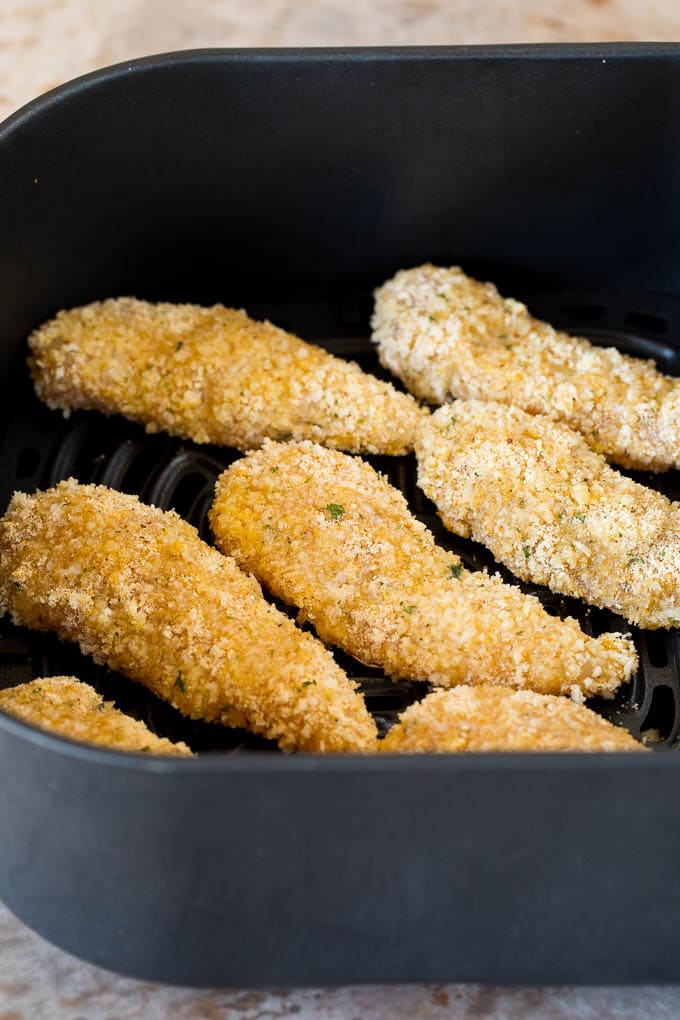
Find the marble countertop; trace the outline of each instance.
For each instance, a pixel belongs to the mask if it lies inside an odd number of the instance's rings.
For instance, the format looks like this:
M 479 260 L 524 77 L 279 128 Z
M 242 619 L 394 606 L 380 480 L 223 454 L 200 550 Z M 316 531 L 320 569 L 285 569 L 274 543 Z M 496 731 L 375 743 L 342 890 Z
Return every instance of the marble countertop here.
M 6 909 L 0 906 L 0 1020 L 282 1020 L 288 1016 L 301 1020 L 524 1020 L 676 1020 L 680 1015 L 680 988 L 597 988 L 577 989 L 497 988 L 473 985 L 425 985 L 361 986 L 326 989 L 313 988 L 284 991 L 230 990 L 200 990 L 158 986 L 120 977 L 79 961 L 46 943 L 13 918 Z
M 204 46 L 270 46 L 460 44 L 464 43 L 643 40 L 680 40 L 680 5 L 673 0 L 569 0 L 361 0 L 261 0 L 247 5 L 239 0 L 45 0 L 0 0 L 0 118 L 53 85 L 95 68 L 150 53 Z M 324 1020 L 393 1020 L 399 1016 L 425 1020 L 583 1020 L 676 1020 L 680 1015 L 680 988 L 505 989 L 463 985 L 366 987 L 277 991 L 179 989 L 162 987 L 122 978 L 78 961 L 43 941 L 0 907 L 0 1020 L 215 1020 L 295 1017 Z
M 92 69 L 139 56 L 185 48 L 220 46 L 317 46 L 474 44 L 525 42 L 644 40 L 680 40 L 680 5 L 674 0 L 517 0 L 308 0 L 258 0 L 254 4 L 236 0 L 79 0 L 0 0 L 0 118 L 47 88 Z

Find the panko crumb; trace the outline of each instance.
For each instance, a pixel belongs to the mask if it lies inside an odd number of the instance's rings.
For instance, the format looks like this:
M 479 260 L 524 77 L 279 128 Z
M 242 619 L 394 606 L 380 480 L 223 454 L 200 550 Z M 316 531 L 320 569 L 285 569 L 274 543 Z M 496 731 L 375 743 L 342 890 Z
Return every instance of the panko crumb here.
M 77 408 L 120 414 L 144 425 L 149 432 L 164 431 L 196 442 L 233 446 L 242 451 L 260 446 L 265 438 L 309 438 L 329 446 L 351 451 L 396 455 L 411 452 L 418 422 L 426 413 L 411 396 L 362 371 L 357 364 L 343 360 L 267 322 L 253 321 L 245 312 L 218 305 L 207 307 L 186 304 L 152 303 L 121 297 L 62 312 L 29 336 L 29 365 L 37 395 L 51 408 L 68 413 Z
M 89 685 L 67 675 L 39 679 L 0 691 L 0 709 L 43 730 L 84 743 L 122 751 L 174 756 L 189 756 L 193 753 L 184 742 L 174 743 L 153 733 L 143 722 L 135 720 L 114 707 L 113 702 L 104 702 L 102 697 Z
M 663 495 L 622 475 L 587 445 L 582 436 L 563 423 L 491 402 L 458 400 L 437 410 L 423 426 L 417 442 L 418 484 L 435 504 L 447 529 L 485 544 L 496 558 L 520 578 L 616 612 L 632 623 L 647 629 L 680 626 L 680 508 Z
M 467 572 L 457 556 L 436 545 L 430 532 L 413 517 L 403 496 L 366 462 L 307 442 L 279 444 L 270 442 L 231 465 L 219 478 L 209 517 L 218 546 L 287 603 L 299 606 L 301 618 L 311 621 L 322 640 L 338 646 L 365 663 L 382 667 L 390 677 L 433 682 L 437 685 L 498 684 L 564 695 L 576 688 L 586 696 L 610 696 L 634 671 L 638 662 L 632 641 L 619 634 L 604 634 L 595 639 L 585 635 L 575 620 L 550 617 L 537 599 L 485 572 Z
M 187 716 L 249 729 L 278 742 L 282 750 L 329 751 L 369 751 L 375 748 L 377 729 L 354 685 L 316 638 L 300 631 L 290 619 L 264 600 L 258 583 L 240 570 L 235 562 L 203 542 L 194 528 L 177 515 L 141 503 L 137 498 L 97 485 L 81 485 L 72 479 L 36 495 L 15 494 L 0 525 L 0 606 L 17 624 L 55 632 L 60 638 L 77 642 L 82 652 L 141 683 Z
M 376 291 L 372 333 L 383 365 L 396 374 L 413 394 L 439 405 L 454 397 L 496 401 L 561 420 L 583 434 L 590 447 L 625 467 L 659 471 L 680 466 L 680 380 L 660 374 L 653 362 L 625 355 L 613 348 L 600 348 L 581 338 L 570 336 L 531 316 L 522 302 L 503 298 L 492 284 L 472 280 L 459 267 L 443 268 L 428 264 L 399 272 Z
M 643 751 L 647 749 L 626 730 L 612 724 L 591 710 L 568 699 L 526 691 L 508 691 L 505 687 L 459 687 L 454 690 L 432 692 L 421 701 L 407 708 L 379 745 L 379 750 L 384 753 L 506 752 L 536 751 L 582 751 L 586 752 Z

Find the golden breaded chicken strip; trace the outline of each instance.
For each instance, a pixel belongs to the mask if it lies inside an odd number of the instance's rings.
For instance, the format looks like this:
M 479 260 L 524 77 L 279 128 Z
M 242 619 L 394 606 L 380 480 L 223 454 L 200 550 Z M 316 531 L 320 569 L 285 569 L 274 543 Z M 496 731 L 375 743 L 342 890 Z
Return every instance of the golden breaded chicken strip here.
M 620 474 L 586 444 L 582 436 L 564 424 L 499 404 L 459 400 L 436 411 L 422 428 L 417 445 L 419 486 L 436 505 L 447 529 L 482 543 L 517 576 L 619 613 L 631 622 L 646 628 L 680 626 L 680 505 Z
M 63 312 L 31 334 L 29 365 L 38 396 L 50 406 L 67 412 L 79 408 L 119 414 L 143 424 L 149 432 L 163 431 L 200 442 L 231 446 L 244 450 L 260 446 L 265 438 L 312 438 L 325 445 L 357 452 L 402 454 L 412 450 L 417 423 L 426 413 L 411 397 L 316 346 L 311 345 L 267 322 L 256 322 L 240 311 L 220 306 L 154 304 L 122 297 Z
M 591 710 L 568 699 L 526 691 L 511 691 L 501 687 L 463 687 L 454 690 L 436 691 L 405 710 L 398 722 L 378 745 L 383 753 L 434 753 L 472 751 L 485 752 L 531 751 L 645 751 L 645 747 L 624 729 L 613 725 Z
M 41 729 L 85 743 L 108 747 L 117 750 L 179 756 L 190 756 L 192 752 L 184 742 L 174 743 L 151 732 L 144 723 L 132 718 L 115 708 L 112 702 L 104 702 L 101 696 L 90 686 L 72 677 L 58 676 L 38 679 L 0 692 L 0 709 Z
M 613 461 L 627 467 L 660 471 L 680 466 L 680 380 L 661 375 L 652 362 L 624 355 L 614 348 L 598 348 L 583 338 L 571 337 L 532 317 L 521 302 L 502 298 L 492 284 L 473 281 L 459 267 L 445 268 L 426 265 L 399 272 L 376 291 L 372 338 L 378 345 L 381 362 L 403 380 L 409 391 L 439 405 L 454 397 L 496 401 L 564 421 L 582 433 L 591 447 Z
M 0 525 L 0 606 L 15 622 L 77 642 L 84 653 L 141 683 L 189 717 L 243 727 L 278 741 L 281 748 L 314 751 L 373 751 L 377 733 L 360 694 L 319 641 L 296 628 L 293 622 L 265 601 L 257 582 L 243 573 L 234 562 L 202 542 L 195 529 L 172 512 L 165 512 L 103 486 L 83 485 L 71 480 L 33 496 L 16 493 Z
M 402 495 L 366 462 L 309 443 L 269 444 L 233 464 L 218 480 L 210 520 L 218 545 L 286 602 L 297 605 L 324 641 L 337 645 L 362 661 L 382 667 L 391 677 L 427 681 L 446 687 L 464 683 L 500 684 L 578 696 L 609 695 L 635 670 L 637 660 L 632 644 L 621 635 L 607 634 L 595 640 L 583 634 L 575 620 L 560 621 L 545 612 L 538 600 L 485 573 L 464 571 L 458 557 L 437 546 L 430 532 L 412 516 Z

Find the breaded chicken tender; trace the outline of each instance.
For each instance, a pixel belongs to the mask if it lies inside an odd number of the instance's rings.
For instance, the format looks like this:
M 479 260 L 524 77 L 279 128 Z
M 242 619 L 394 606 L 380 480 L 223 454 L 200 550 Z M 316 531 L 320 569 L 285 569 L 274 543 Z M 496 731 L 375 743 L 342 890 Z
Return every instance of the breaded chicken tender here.
M 210 521 L 219 547 L 285 601 L 300 607 L 301 617 L 312 622 L 322 640 L 337 645 L 364 662 L 382 667 L 390 677 L 426 681 L 446 687 L 466 683 L 500 684 L 551 693 L 571 693 L 576 696 L 611 695 L 636 667 L 634 646 L 621 635 L 607 634 L 595 640 L 585 635 L 573 619 L 562 621 L 548 615 L 537 600 L 483 572 L 467 572 L 456 556 L 436 545 L 430 532 L 412 516 L 402 495 L 366 462 L 310 443 L 268 444 L 233 464 L 218 480 Z
M 386 753 L 408 753 L 539 751 L 642 751 L 647 749 L 624 729 L 613 725 L 591 710 L 568 699 L 526 691 L 510 691 L 506 688 L 490 686 L 481 688 L 463 686 L 453 690 L 435 691 L 407 709 L 379 745 L 379 751 Z
M 55 410 L 93 409 L 109 414 L 117 413 L 144 425 L 148 432 L 163 431 L 198 442 L 230 446 L 243 450 L 260 446 L 265 438 L 309 438 L 335 448 L 395 455 L 412 451 L 417 422 L 427 413 L 412 398 L 363 371 L 355 364 L 338 358 L 267 322 L 256 322 L 240 311 L 217 305 L 212 307 L 149 303 L 129 298 L 113 299 L 62 312 L 31 334 L 29 365 L 38 396 Z
M 482 543 L 518 577 L 617 612 L 632 623 L 648 628 L 680 626 L 680 507 L 656 491 L 636 483 L 609 466 L 603 457 L 591 450 L 580 435 L 562 423 L 499 404 L 460 400 L 439 409 L 424 425 L 417 444 L 418 484 L 437 507 L 447 529 Z
M 31 497 L 17 492 L 0 524 L 0 609 L 9 612 L 14 622 L 79 643 L 82 652 L 141 683 L 189 717 L 246 728 L 277 741 L 284 750 L 329 751 L 373 751 L 377 732 L 361 696 L 322 644 L 265 601 L 258 583 L 239 569 L 235 562 L 201 541 L 195 529 L 175 514 L 142 504 L 136 497 L 70 480 Z
M 39 679 L 0 691 L 0 709 L 41 729 L 85 743 L 108 747 L 116 750 L 178 756 L 186 756 L 192 753 L 184 742 L 174 743 L 151 732 L 144 723 L 132 718 L 115 708 L 112 702 L 104 702 L 101 696 L 90 686 L 73 677 L 58 676 Z
M 376 291 L 372 333 L 382 363 L 400 378 L 412 393 L 439 405 L 454 397 L 496 401 L 564 421 L 583 434 L 589 445 L 612 461 L 626 467 L 660 471 L 680 466 L 680 380 L 661 374 L 652 362 L 625 355 L 613 348 L 600 348 L 584 339 L 567 335 L 532 317 L 523 303 L 502 297 L 492 284 L 473 281 L 459 267 L 445 268 L 426 265 L 399 272 Z

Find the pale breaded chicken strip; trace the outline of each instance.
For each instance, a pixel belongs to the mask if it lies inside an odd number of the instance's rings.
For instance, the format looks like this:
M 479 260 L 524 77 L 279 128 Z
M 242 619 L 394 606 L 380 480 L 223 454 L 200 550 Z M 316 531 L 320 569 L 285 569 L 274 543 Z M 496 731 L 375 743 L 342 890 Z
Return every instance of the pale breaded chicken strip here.
M 115 708 L 112 702 L 104 702 L 102 698 L 91 686 L 72 677 L 58 676 L 39 679 L 0 691 L 0 709 L 39 728 L 73 740 L 123 751 L 179 756 L 190 756 L 192 752 L 184 742 L 174 743 L 151 732 L 144 723 L 132 718 Z
M 376 291 L 373 330 L 382 364 L 400 377 L 411 392 L 438 405 L 454 397 L 496 401 L 564 421 L 583 434 L 589 445 L 612 461 L 627 467 L 659 471 L 680 466 L 680 380 L 660 374 L 653 362 L 627 356 L 612 348 L 600 348 L 583 339 L 572 337 L 532 317 L 521 302 L 502 298 L 492 284 L 473 281 L 459 267 L 445 268 L 426 265 L 399 272 Z
M 141 683 L 189 717 L 246 728 L 277 741 L 282 748 L 315 751 L 373 751 L 377 732 L 361 696 L 322 644 L 265 601 L 258 583 L 239 569 L 235 562 L 202 542 L 195 529 L 172 512 L 163 512 L 115 490 L 69 481 L 33 496 L 16 493 L 0 525 L 0 606 L 15 622 L 77 642 L 84 653 Z
M 645 751 L 645 747 L 624 729 L 613 725 L 591 710 L 568 699 L 526 691 L 511 691 L 501 687 L 463 687 L 452 690 L 434 692 L 407 709 L 379 745 L 382 753 L 414 753 L 540 751 Z
M 79 408 L 119 414 L 144 425 L 149 432 L 163 431 L 198 442 L 232 446 L 242 450 L 260 446 L 265 438 L 309 438 L 338 449 L 397 455 L 412 450 L 417 423 L 426 413 L 411 397 L 361 370 L 357 364 L 340 359 L 267 322 L 256 322 L 240 311 L 220 306 L 153 304 L 129 298 L 113 299 L 62 312 L 31 334 L 29 365 L 38 396 L 52 408 L 68 412 Z
M 630 622 L 645 628 L 680 626 L 680 505 L 620 474 L 584 442 L 583 437 L 562 423 L 499 404 L 460 400 L 438 409 L 423 427 L 417 444 L 418 484 L 435 504 L 447 529 L 482 543 L 518 577 L 617 612 Z
M 390 677 L 426 681 L 443 686 L 471 683 L 499 684 L 578 696 L 611 695 L 636 667 L 636 654 L 629 640 L 610 633 L 595 640 L 583 634 L 575 620 L 560 621 L 546 613 L 539 601 L 485 573 L 464 571 L 458 557 L 437 546 L 430 532 L 412 516 L 402 495 L 364 461 L 309 443 L 268 444 L 233 464 L 218 480 L 210 521 L 219 547 L 262 581 L 277 596 L 301 609 L 303 618 L 310 619 L 322 640 L 337 645 L 364 662 L 381 666 Z

